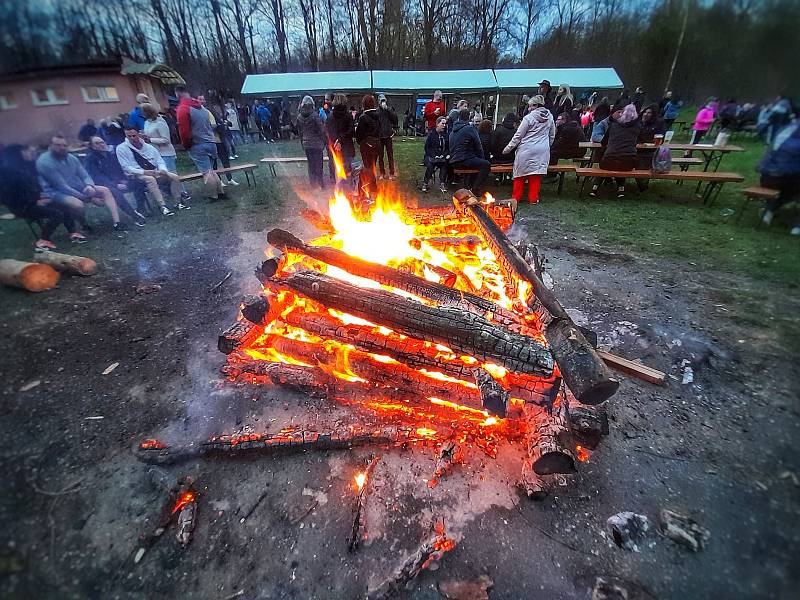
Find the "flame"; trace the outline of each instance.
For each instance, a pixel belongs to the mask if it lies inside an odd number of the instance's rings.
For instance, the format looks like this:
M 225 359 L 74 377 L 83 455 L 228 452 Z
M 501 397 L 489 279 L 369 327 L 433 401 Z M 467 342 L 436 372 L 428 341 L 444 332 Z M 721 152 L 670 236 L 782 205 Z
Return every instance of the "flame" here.
M 166 445 L 162 442 L 156 439 L 144 439 L 140 444 L 140 449 L 146 450 L 147 449 L 161 449 L 166 448 Z
M 367 476 L 365 472 L 358 472 L 354 477 L 354 479 L 357 491 L 360 491 L 364 486 L 367 480 Z
M 576 445 L 576 455 L 577 459 L 581 462 L 588 462 L 591 453 L 586 449 L 580 445 Z
M 173 507 L 171 514 L 175 514 L 184 508 L 189 504 L 195 501 L 195 495 L 192 491 L 187 491 L 180 496 Z

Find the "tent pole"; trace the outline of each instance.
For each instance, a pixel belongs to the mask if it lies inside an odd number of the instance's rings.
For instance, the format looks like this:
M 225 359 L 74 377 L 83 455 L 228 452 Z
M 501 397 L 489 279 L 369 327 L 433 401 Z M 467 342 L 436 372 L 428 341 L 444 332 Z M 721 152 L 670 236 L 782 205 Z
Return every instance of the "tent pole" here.
M 498 119 L 500 100 L 500 93 L 498 90 L 496 97 L 495 109 L 494 114 L 494 128 L 496 128 L 498 123 Z

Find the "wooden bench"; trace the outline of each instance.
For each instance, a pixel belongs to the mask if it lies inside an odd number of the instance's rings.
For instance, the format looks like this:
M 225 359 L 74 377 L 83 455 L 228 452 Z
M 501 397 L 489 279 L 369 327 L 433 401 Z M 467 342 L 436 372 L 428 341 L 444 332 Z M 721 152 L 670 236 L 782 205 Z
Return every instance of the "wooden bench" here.
M 245 175 L 248 186 L 252 185 L 250 179 L 252 176 L 252 183 L 255 184 L 255 173 L 254 169 L 259 165 L 252 163 L 246 163 L 238 166 L 220 169 L 216 169 L 215 172 L 219 175 L 243 171 Z M 198 172 L 179 176 L 181 182 L 196 180 L 202 178 L 203 174 Z
M 671 171 L 667 173 L 654 173 L 649 170 L 615 171 L 604 170 L 599 168 L 576 168 L 576 175 L 583 178 L 579 193 L 579 197 L 583 194 L 584 188 L 588 179 L 593 177 L 608 178 L 654 179 L 659 180 L 694 181 L 707 184 L 702 196 L 703 202 L 709 206 L 713 203 L 721 190 L 724 183 L 731 182 L 741 183 L 745 178 L 738 173 L 726 172 L 684 171 Z
M 277 171 L 275 167 L 276 164 L 286 164 L 307 162 L 307 156 L 299 156 L 297 157 L 269 157 L 263 158 L 259 161 L 267 165 L 273 177 L 277 177 Z M 328 161 L 329 157 L 327 156 L 323 156 L 323 161 Z
M 737 224 L 740 220 L 751 200 L 768 200 L 777 199 L 780 194 L 779 190 L 772 189 L 758 186 L 753 186 L 741 190 L 741 192 L 744 196 L 744 200 L 738 212 L 738 215 L 736 220 Z
M 558 176 L 558 182 L 557 193 L 560 195 L 563 187 L 564 177 L 566 173 L 573 173 L 576 169 L 574 165 L 560 164 L 548 166 L 548 174 L 554 174 Z M 513 164 L 496 164 L 491 166 L 490 173 L 501 174 L 513 173 Z M 456 174 L 477 174 L 479 170 L 475 168 L 454 168 L 453 171 Z
M 688 157 L 674 157 L 672 160 L 672 165 L 679 167 L 681 171 L 687 171 L 692 166 L 704 165 L 704 160 L 700 158 Z M 595 162 L 593 154 L 591 152 L 582 157 L 573 159 L 573 161 L 583 168 L 592 166 L 591 165 Z

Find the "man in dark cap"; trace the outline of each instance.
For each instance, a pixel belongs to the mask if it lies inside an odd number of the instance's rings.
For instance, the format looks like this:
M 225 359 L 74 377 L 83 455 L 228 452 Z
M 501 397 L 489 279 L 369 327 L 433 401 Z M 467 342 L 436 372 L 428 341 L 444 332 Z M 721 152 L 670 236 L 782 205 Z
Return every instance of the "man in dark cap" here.
M 553 89 L 549 80 L 543 79 L 538 85 L 538 94 L 544 97 L 544 107 L 552 112 L 554 107 L 555 93 Z

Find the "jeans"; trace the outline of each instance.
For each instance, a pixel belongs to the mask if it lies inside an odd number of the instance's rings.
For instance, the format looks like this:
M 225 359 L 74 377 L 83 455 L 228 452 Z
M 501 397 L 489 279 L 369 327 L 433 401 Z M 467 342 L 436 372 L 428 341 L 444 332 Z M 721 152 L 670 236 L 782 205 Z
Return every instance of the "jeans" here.
M 475 157 L 452 164 L 453 168 L 459 168 L 479 169 L 479 173 L 476 175 L 472 185 L 472 190 L 476 197 L 480 197 L 483 193 L 488 179 L 491 167 L 491 163 L 487 160 Z
M 118 208 L 133 219 L 137 218 L 136 212 L 127 199 L 126 193 L 114 186 L 109 186 L 109 188 L 116 201 Z M 134 192 L 133 186 L 128 186 L 128 191 Z M 140 189 L 138 193 L 142 193 Z
M 362 158 L 363 165 L 360 177 L 360 185 L 362 190 L 366 193 L 369 198 L 375 198 L 377 191 L 377 185 L 375 171 L 380 147 L 378 143 L 374 145 L 366 143 L 360 145 L 360 149 Z
M 308 173 L 311 186 L 317 186 L 320 188 L 324 188 L 323 174 L 323 149 L 306 149 L 305 152 L 308 162 Z
M 426 185 L 430 182 L 436 170 L 439 170 L 439 181 L 441 185 L 447 184 L 449 181 L 449 166 L 446 161 L 437 163 L 434 163 L 426 158 L 426 169 L 423 180 Z
M 224 142 L 216 143 L 217 153 L 218 156 L 221 161 L 224 168 L 229 168 L 230 166 L 229 151 L 226 144 Z M 232 174 L 228 172 L 225 174 L 229 182 L 233 179 Z M 218 163 L 216 159 L 214 161 L 214 169 L 218 169 Z
M 388 161 L 389 172 L 390 176 L 395 176 L 395 166 L 393 152 L 393 141 L 391 137 L 389 138 L 381 138 L 380 142 L 379 167 L 381 175 L 385 177 L 386 173 L 384 165 L 384 150 Z
M 188 152 L 191 158 L 200 172 L 205 173 L 213 169 L 212 162 L 216 163 L 217 155 L 217 145 L 212 142 L 203 142 L 192 145 Z

